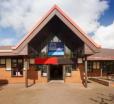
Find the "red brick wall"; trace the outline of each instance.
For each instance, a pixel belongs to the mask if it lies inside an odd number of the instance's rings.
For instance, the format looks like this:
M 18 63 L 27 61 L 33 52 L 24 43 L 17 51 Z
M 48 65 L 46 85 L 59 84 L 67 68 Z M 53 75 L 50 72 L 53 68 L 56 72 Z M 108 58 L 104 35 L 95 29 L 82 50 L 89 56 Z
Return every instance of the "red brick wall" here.
M 9 84 L 10 83 L 22 83 L 26 80 L 25 79 L 24 77 L 11 77 L 11 71 L 6 71 L 5 68 L 0 68 L 0 80 L 7 80 Z
M 76 70 L 72 71 L 71 76 L 69 77 L 65 77 L 65 83 L 79 83 L 83 82 L 83 81 L 85 77 L 84 68 L 84 64 L 79 64 L 78 68 Z M 0 80 L 5 80 L 9 82 L 7 83 L 25 83 L 25 77 L 24 76 L 22 77 L 11 77 L 11 71 L 6 71 L 5 68 L 0 68 Z M 47 83 L 48 82 L 47 77 L 42 77 L 41 75 L 41 71 L 37 71 L 31 70 L 29 71 L 27 72 L 29 72 L 28 76 L 28 80 L 31 81 L 35 80 L 36 83 Z M 93 72 L 89 73 L 91 72 L 88 72 L 88 76 L 91 77 L 93 77 L 100 76 L 100 72 L 101 74 L 100 70 L 96 69 L 98 70 L 93 70 Z M 106 73 L 103 73 L 103 75 L 106 75 Z
M 71 76 L 70 77 L 66 77 L 65 79 L 65 83 L 82 83 L 83 82 L 84 74 L 84 64 L 79 64 L 75 71 L 72 71 Z
M 9 82 L 7 83 L 25 83 L 25 77 L 24 76 L 22 77 L 12 77 L 11 75 L 11 71 L 6 71 L 5 68 L 0 68 L 0 81 L 5 80 Z M 41 72 L 40 71 L 36 71 L 32 70 L 34 71 L 28 71 L 32 73 L 29 74 L 28 82 L 29 81 L 35 80 L 35 82 L 44 83 L 48 82 L 47 81 L 47 78 L 46 77 L 42 77 L 41 74 Z M 24 71 L 24 73 L 25 73 L 25 72 Z
M 101 76 L 101 71 L 100 69 L 93 69 L 93 72 L 88 72 L 88 77 L 97 77 Z M 106 76 L 106 73 L 104 71 L 102 74 L 104 76 Z

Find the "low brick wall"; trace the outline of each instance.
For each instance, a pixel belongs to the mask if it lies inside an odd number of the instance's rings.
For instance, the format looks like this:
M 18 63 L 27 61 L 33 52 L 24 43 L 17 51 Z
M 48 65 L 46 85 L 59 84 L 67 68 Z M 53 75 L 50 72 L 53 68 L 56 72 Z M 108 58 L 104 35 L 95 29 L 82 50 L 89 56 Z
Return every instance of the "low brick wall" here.
M 99 78 L 89 78 L 89 80 L 91 80 L 101 84 L 106 86 L 110 86 L 110 82 Z
M 101 71 L 100 69 L 94 69 L 93 72 L 88 72 L 88 77 L 97 77 L 101 76 Z M 106 73 L 104 71 L 102 74 L 104 76 L 106 76 Z
M 80 74 L 80 71 L 78 70 L 76 71 L 72 71 L 72 73 L 70 77 L 66 77 L 65 79 L 65 83 L 81 83 L 82 82 Z
M 10 83 L 14 83 L 12 84 L 19 83 L 25 83 L 25 70 L 23 73 L 23 77 L 12 77 L 11 75 L 11 71 L 6 71 L 6 69 L 4 68 L 0 68 L 0 84 L 3 84 L 8 83 L 6 84 Z M 41 74 L 41 73 L 42 72 L 38 71 L 30 70 L 32 71 L 27 71 L 29 72 L 28 76 L 28 80 L 32 80 L 30 81 L 35 80 L 36 83 L 47 83 L 47 78 L 46 77 L 42 77 Z
M 65 83 L 82 83 L 84 80 L 85 76 L 84 73 L 85 75 L 84 70 L 84 64 L 79 64 L 77 68 L 73 71 L 72 72 L 70 77 L 65 77 Z

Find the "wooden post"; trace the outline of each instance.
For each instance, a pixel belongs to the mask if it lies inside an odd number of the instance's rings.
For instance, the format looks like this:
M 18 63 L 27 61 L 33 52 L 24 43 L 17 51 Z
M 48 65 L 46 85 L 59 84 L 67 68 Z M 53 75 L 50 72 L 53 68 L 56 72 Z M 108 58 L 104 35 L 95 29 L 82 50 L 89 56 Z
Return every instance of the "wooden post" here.
M 102 67 L 101 69 L 101 79 L 102 77 Z
M 47 80 L 49 83 L 50 79 L 50 65 L 47 65 Z
M 85 86 L 87 89 L 87 57 L 85 57 Z
M 25 65 L 26 63 L 25 68 L 25 86 L 27 89 L 28 85 L 28 77 L 27 73 L 28 67 L 28 59 L 26 57 L 25 61 Z
M 63 65 L 63 79 L 65 83 L 65 65 Z

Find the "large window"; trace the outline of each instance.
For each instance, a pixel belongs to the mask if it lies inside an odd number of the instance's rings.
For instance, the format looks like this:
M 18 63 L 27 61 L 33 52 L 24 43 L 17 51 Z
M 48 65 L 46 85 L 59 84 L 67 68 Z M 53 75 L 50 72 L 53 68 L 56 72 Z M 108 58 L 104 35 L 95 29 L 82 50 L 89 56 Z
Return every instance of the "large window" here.
M 88 61 L 88 65 L 87 69 L 88 67 L 88 72 L 93 72 L 93 62 L 89 61 Z
M 101 63 L 101 67 L 103 71 L 104 72 L 108 74 L 113 74 L 114 72 L 114 62 L 112 61 L 105 61 Z
M 14 58 L 13 58 L 11 62 L 12 70 L 12 76 L 23 76 L 23 59 L 19 58 L 18 59 Z
M 6 59 L 4 58 L 0 58 L 0 67 L 6 67 Z
M 36 65 L 36 67 L 37 71 L 41 71 L 41 76 L 46 77 L 48 72 L 48 66 L 46 65 Z
M 103 71 L 103 72 L 111 74 L 114 73 L 114 61 L 88 61 L 88 72 L 93 72 L 93 70 L 102 69 Z
M 94 61 L 93 64 L 93 69 L 100 69 L 100 62 L 96 61 Z
M 100 62 L 98 61 L 88 61 L 88 72 L 93 72 L 93 70 L 100 69 Z

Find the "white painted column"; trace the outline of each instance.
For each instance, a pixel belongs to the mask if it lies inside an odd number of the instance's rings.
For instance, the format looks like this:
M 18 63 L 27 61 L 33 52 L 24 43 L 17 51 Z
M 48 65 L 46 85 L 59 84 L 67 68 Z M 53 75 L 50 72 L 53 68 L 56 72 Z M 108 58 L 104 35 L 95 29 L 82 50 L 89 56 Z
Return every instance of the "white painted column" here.
M 103 75 L 102 76 L 103 72 L 102 67 L 101 69 L 101 79 Z
M 29 61 L 26 57 L 26 59 L 24 59 L 24 63 L 25 73 L 25 86 L 27 89 L 28 85 L 28 78 L 27 71 L 29 67 Z
M 6 61 L 6 70 L 11 71 L 11 58 L 7 58 Z

